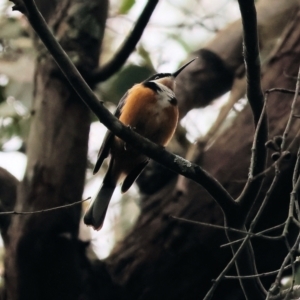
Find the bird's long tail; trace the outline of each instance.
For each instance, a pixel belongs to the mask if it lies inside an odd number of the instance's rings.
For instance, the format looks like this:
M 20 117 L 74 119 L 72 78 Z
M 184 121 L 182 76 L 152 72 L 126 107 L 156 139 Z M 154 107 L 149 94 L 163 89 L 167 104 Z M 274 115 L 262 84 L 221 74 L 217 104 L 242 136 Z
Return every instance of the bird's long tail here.
M 111 161 L 109 168 L 105 177 L 102 185 L 98 193 L 91 205 L 85 214 L 84 219 L 84 223 L 89 226 L 92 226 L 94 229 L 99 230 L 101 229 L 103 224 L 108 206 L 116 186 L 116 182 L 112 179 L 111 172 L 113 162 Z
M 101 229 L 104 221 L 107 209 L 115 188 L 115 186 L 113 186 L 107 185 L 103 183 L 96 197 L 91 205 L 85 214 L 84 219 L 84 223 L 89 226 L 92 226 L 94 229 L 99 230 Z

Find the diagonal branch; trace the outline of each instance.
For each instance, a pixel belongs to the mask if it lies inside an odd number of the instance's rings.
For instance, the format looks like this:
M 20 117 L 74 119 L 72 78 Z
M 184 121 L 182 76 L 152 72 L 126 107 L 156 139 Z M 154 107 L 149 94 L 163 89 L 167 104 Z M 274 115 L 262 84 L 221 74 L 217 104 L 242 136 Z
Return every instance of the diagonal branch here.
M 203 186 L 218 203 L 227 215 L 233 214 L 236 210 L 237 206 L 233 199 L 221 184 L 212 176 L 199 166 L 188 161 L 176 155 L 170 153 L 160 146 L 151 142 L 125 126 L 106 109 L 95 95 L 66 54 L 54 37 L 50 31 L 42 16 L 39 12 L 33 0 L 13 0 L 16 6 L 13 8 L 25 13 L 30 23 L 45 45 L 55 60 L 61 70 L 77 94 L 93 112 L 103 124 L 117 136 L 137 149 L 144 154 L 158 162 L 167 168 L 190 179 Z
M 98 69 L 93 72 L 87 80 L 91 83 L 97 83 L 102 82 L 106 80 L 118 71 L 126 61 L 130 55 L 134 50 L 142 35 L 144 30 L 147 25 L 152 14 L 159 0 L 148 0 L 148 1 L 144 9 L 136 23 L 132 31 L 118 51 L 110 61 Z

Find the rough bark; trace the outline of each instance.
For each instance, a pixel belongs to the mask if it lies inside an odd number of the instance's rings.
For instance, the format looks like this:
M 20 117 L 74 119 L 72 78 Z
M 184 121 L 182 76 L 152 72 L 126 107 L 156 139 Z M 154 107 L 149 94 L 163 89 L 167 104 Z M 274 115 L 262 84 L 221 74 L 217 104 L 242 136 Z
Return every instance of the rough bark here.
M 223 224 L 223 215 L 216 203 L 201 187 L 186 179 L 178 186 L 176 179 L 152 195 L 143 197 L 141 215 L 133 229 L 123 241 L 119 243 L 106 263 L 112 278 L 127 291 L 127 299 L 201 299 L 210 287 L 212 278 L 215 279 L 230 257 L 230 250 L 219 246 L 227 241 L 223 231 L 180 222 L 172 219 L 171 215 L 192 220 L 216 224 Z M 248 105 L 235 119 L 230 126 L 204 153 L 197 154 L 192 158 L 215 176 L 235 198 L 239 195 L 247 179 L 254 128 L 250 109 Z M 295 77 L 299 69 L 300 37 L 299 32 L 300 18 L 299 13 L 283 30 L 280 43 L 264 68 L 262 82 L 264 90 L 276 87 L 295 89 Z M 271 227 L 285 221 L 287 216 L 289 196 L 291 189 L 292 166 L 296 155 L 295 149 L 291 147 L 292 159 L 281 166 L 280 182 L 273 191 L 268 204 L 256 230 Z M 254 240 L 254 246 L 259 272 L 274 270 L 279 267 L 286 253 L 286 249 L 283 243 L 258 240 Z M 270 138 L 282 134 L 290 111 L 292 95 L 274 94 L 270 95 L 268 110 Z M 237 281 L 224 281 L 213 299 L 244 299 Z M 264 196 L 274 174 L 267 174 L 260 196 L 255 205 L 254 212 Z M 188 85 L 193 89 L 189 92 L 198 102 L 188 107 L 201 106 L 203 102 L 195 83 Z M 289 142 L 296 136 L 298 129 L 298 121 L 294 120 L 289 136 Z M 195 69 L 185 73 L 187 79 L 195 75 Z M 273 278 L 267 278 L 264 282 L 268 288 Z M 186 89 L 181 92 L 184 98 Z M 287 77 L 285 73 L 292 75 Z M 179 84 L 179 89 L 183 86 Z
M 37 42 L 38 55 L 36 64 L 35 79 L 35 86 L 32 109 L 31 126 L 27 144 L 28 163 L 24 179 L 20 185 L 18 190 L 15 210 L 24 211 L 33 211 L 62 205 L 81 200 L 85 175 L 90 114 L 88 110 L 82 102 L 75 94 L 58 69 L 55 63 L 41 44 Z M 83 296 L 85 282 L 84 264 L 85 260 L 84 245 L 78 241 L 78 231 L 81 207 L 77 205 L 67 209 L 40 214 L 13 216 L 8 233 L 9 240 L 6 250 L 5 268 L 6 294 L 6 299 L 78 299 Z M 57 38 L 82 72 L 90 72 L 97 67 L 107 13 L 108 2 L 96 0 L 87 2 L 65 0 L 47 5 L 42 1 L 41 9 Z
M 6 170 L 2 168 L 0 168 L 0 210 L 1 212 L 12 211 L 15 205 L 17 192 L 17 189 L 19 182 L 15 177 Z M 0 222 L 1 234 L 5 244 L 7 243 L 7 230 L 8 230 L 12 215 L 2 215 L 0 218 Z

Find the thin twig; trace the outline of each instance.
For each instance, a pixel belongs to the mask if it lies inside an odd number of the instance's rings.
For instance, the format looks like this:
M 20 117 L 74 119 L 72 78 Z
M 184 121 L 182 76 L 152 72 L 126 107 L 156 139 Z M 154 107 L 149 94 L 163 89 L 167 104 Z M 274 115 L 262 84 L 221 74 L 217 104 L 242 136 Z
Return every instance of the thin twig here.
M 290 223 L 294 221 L 294 222 L 297 226 L 297 224 L 296 220 L 294 220 L 294 212 L 295 202 L 298 202 L 298 195 L 300 188 L 300 176 L 294 184 L 294 180 L 296 179 L 294 175 L 293 178 L 293 189 L 290 196 L 290 201 L 289 206 L 288 217 L 286 221 L 285 227 L 284 227 L 282 235 L 286 237 L 288 233 Z
M 56 210 L 58 210 L 71 207 L 84 202 L 91 199 L 91 197 L 88 197 L 88 198 L 68 204 L 63 205 L 51 208 L 34 211 L 22 211 L 24 212 L 14 211 L 0 212 L 0 215 L 21 215 L 36 214 L 41 213 L 48 212 Z
M 232 218 L 225 213 L 227 219 L 231 225 L 234 224 L 241 228 L 245 223 L 249 211 L 260 190 L 263 181 L 263 177 L 252 182 L 253 177 L 264 171 L 266 163 L 267 153 L 265 146 L 265 142 L 267 141 L 268 133 L 267 121 L 265 109 L 264 97 L 262 92 L 260 79 L 261 75 L 258 40 L 256 13 L 254 1 L 248 1 L 238 0 L 242 18 L 244 37 L 244 55 L 246 68 L 247 84 L 247 97 L 251 107 L 256 129 L 255 137 L 253 141 L 251 160 L 248 180 L 239 198 L 236 200 L 239 205 L 239 217 L 236 215 Z M 234 254 L 232 259 L 221 273 L 205 297 L 205 300 L 211 299 L 217 286 L 231 266 L 235 263 L 238 274 L 241 266 L 244 273 L 247 268 L 252 269 L 256 272 L 255 260 L 253 258 L 253 251 L 249 240 L 251 235 L 247 235 L 243 242 Z M 241 282 L 241 286 L 246 298 L 248 293 L 257 299 L 262 299 L 264 293 L 266 293 L 261 283 L 259 278 L 248 283 Z M 250 251 L 248 257 L 246 253 L 242 258 L 246 258 L 247 263 L 238 261 L 237 258 L 247 244 Z
M 251 184 L 251 178 L 264 170 L 266 159 L 266 150 L 264 145 L 267 139 L 268 131 L 265 112 L 263 114 L 264 98 L 261 87 L 261 72 L 259 55 L 259 51 L 257 27 L 256 13 L 255 8 L 254 1 L 246 1 L 238 0 L 241 13 L 244 32 L 244 53 L 247 76 L 247 97 L 251 107 L 254 119 L 255 127 L 258 128 L 256 135 L 257 137 L 253 142 L 251 164 L 248 183 L 245 188 L 241 201 L 244 202 L 247 198 L 255 199 L 262 182 L 262 180 Z M 260 126 L 257 125 L 261 122 Z M 251 201 L 250 199 L 245 202 Z
M 295 188 L 298 181 L 299 176 L 300 158 L 300 147 L 298 147 L 297 156 L 296 164 L 295 165 L 294 169 L 292 183 L 293 181 L 293 189 L 292 193 L 294 193 Z M 300 220 L 300 209 L 299 204 L 298 193 L 296 193 L 292 196 L 296 198 L 295 199 L 294 201 L 297 218 L 298 219 L 297 221 L 299 224 Z
M 226 226 L 224 226 L 213 224 L 197 221 L 190 220 L 183 218 L 173 216 L 169 216 L 173 219 L 187 223 L 204 226 L 222 230 L 226 231 L 226 230 L 234 232 L 242 233 L 246 235 L 250 235 L 250 237 L 265 238 L 263 239 L 276 240 L 283 238 L 281 237 L 277 237 L 267 236 L 260 233 L 252 233 L 248 231 L 241 230 Z M 238 241 L 236 241 L 226 244 L 227 245 L 237 242 Z M 244 240 L 242 239 L 238 240 L 240 241 Z M 223 246 L 222 244 L 221 247 Z
M 297 158 L 294 169 L 292 182 L 293 184 L 293 188 L 295 188 L 296 183 L 299 176 L 299 172 L 300 160 L 300 147 L 298 147 L 297 156 Z
M 277 183 L 279 175 L 278 165 L 276 163 L 275 171 L 275 175 L 271 184 L 260 207 L 257 213 L 252 221 L 250 225 L 249 232 L 252 233 L 269 199 L 271 194 L 275 187 Z M 233 257 L 237 257 L 236 253 L 237 254 L 241 251 L 246 243 L 250 238 L 250 235 L 247 235 Z M 228 264 L 219 276 L 217 280 L 221 280 L 226 274 L 229 269 Z M 212 287 L 210 291 L 208 293 L 209 297 L 206 299 L 211 299 L 213 291 L 216 289 L 216 286 L 219 281 L 214 282 L 214 288 Z M 263 289 L 263 287 L 260 281 L 257 282 L 261 285 L 261 289 Z M 231 264 L 235 261 L 230 260 L 230 264 Z
M 207 300 L 211 299 L 218 285 L 224 277 L 225 275 L 233 265 L 235 262 L 238 256 L 243 249 L 245 245 L 248 241 L 250 237 L 248 234 L 245 239 L 243 241 L 239 248 L 235 253 L 232 258 L 223 270 L 219 275 L 218 277 L 214 282 L 212 286 L 203 299 L 203 300 Z
M 266 229 L 255 234 L 256 237 L 262 236 L 266 239 L 273 240 L 279 240 L 283 238 L 282 235 L 276 236 L 267 236 L 262 233 L 264 233 L 278 229 L 284 226 L 285 225 L 285 221 L 284 223 L 278 225 L 271 228 Z M 233 241 L 220 245 L 220 247 L 226 247 L 236 243 L 238 243 L 244 240 L 244 238 L 240 239 L 238 239 L 234 241 Z M 249 232 L 248 230 L 248 234 L 252 234 Z
M 265 277 L 275 275 L 280 271 L 280 269 L 272 271 L 263 273 L 261 273 L 252 275 L 238 276 L 230 276 L 228 275 L 223 278 L 230 279 L 250 279 L 258 277 Z M 291 264 L 284 267 L 284 270 L 287 270 L 291 268 L 292 266 L 292 264 Z M 299 262 L 299 258 L 296 258 L 294 262 L 294 263 L 298 263 Z
M 269 290 L 267 295 L 267 299 L 270 299 L 271 296 L 275 294 L 276 294 L 277 291 L 279 291 L 280 282 L 284 271 L 284 269 L 290 259 L 292 255 L 291 253 L 293 253 L 297 250 L 300 240 L 300 232 L 291 250 L 287 255 L 284 260 L 280 269 L 277 275 L 274 283 Z
M 118 51 L 109 62 L 104 65 L 97 70 L 94 71 L 88 81 L 92 83 L 97 83 L 102 82 L 106 80 L 120 69 L 134 50 L 141 37 L 158 2 L 158 0 L 148 0 L 148 1 L 144 9 L 136 23 L 132 31 Z
M 275 175 L 271 184 L 268 190 L 267 191 L 263 201 L 259 209 L 251 223 L 249 231 L 252 232 L 254 229 L 259 219 L 269 200 L 272 193 L 276 186 L 279 179 L 279 176 L 280 172 L 278 168 L 278 164 L 276 162 L 275 165 Z
M 264 177 L 263 175 L 265 171 L 266 155 L 265 143 L 267 139 L 267 132 L 265 132 L 266 128 L 266 114 L 266 110 L 268 98 L 268 93 L 266 93 L 264 97 L 264 103 L 262 108 L 260 117 L 258 121 L 254 136 L 252 147 L 251 149 L 252 153 L 249 174 L 248 180 L 240 196 L 238 197 L 237 202 L 242 206 L 245 213 L 249 214 L 250 208 L 254 204 L 253 200 L 256 199 L 258 193 L 262 184 Z M 262 150 L 261 139 L 262 139 L 261 135 L 263 135 L 264 144 L 263 154 L 258 153 Z M 257 167 L 257 162 L 263 163 L 263 167 Z M 257 155 L 260 157 L 258 160 Z M 260 140 L 260 143 L 257 141 Z
M 294 91 L 294 96 L 291 107 L 291 110 L 287 124 L 283 134 L 283 137 L 281 145 L 281 149 L 283 152 L 286 141 L 288 135 L 290 130 L 293 118 L 294 113 L 297 100 L 299 92 L 300 86 L 300 66 L 299 68 L 295 92 Z
M 295 299 L 299 299 L 300 295 L 300 286 L 298 285 L 296 285 L 292 288 L 294 289 L 289 288 L 284 290 L 280 290 L 278 294 L 276 296 L 272 296 L 268 299 L 273 300 L 282 300 L 283 297 L 287 295 L 290 296 L 286 299 L 287 298 L 283 298 L 287 300 Z
M 293 251 L 292 251 L 288 241 L 287 236 L 285 236 L 285 244 L 287 248 L 289 253 L 290 253 L 290 258 L 292 270 L 292 282 L 291 286 L 288 291 L 284 299 L 284 300 L 288 300 L 290 298 L 288 298 L 290 294 L 293 289 L 295 282 L 295 278 L 296 274 L 294 260 L 294 255 Z

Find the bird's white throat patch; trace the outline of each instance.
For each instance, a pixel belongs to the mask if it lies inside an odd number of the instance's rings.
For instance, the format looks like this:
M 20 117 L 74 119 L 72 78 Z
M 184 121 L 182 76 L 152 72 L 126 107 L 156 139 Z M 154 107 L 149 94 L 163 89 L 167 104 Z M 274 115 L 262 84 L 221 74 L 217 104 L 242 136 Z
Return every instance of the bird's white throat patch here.
M 158 90 L 158 102 L 157 104 L 162 108 L 167 107 L 171 105 L 172 105 L 171 102 L 175 97 L 175 93 L 169 88 L 163 84 L 160 83 L 156 81 L 155 83 L 159 86 L 160 90 Z

